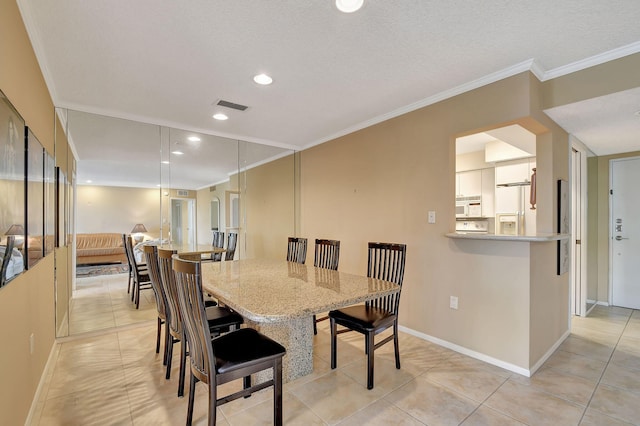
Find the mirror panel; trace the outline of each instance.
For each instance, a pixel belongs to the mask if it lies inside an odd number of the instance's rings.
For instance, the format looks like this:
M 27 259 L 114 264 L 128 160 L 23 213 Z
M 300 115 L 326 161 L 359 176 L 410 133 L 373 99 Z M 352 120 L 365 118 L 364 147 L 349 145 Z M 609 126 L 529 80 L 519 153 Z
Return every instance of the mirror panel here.
M 209 245 L 212 241 L 212 228 L 239 233 L 235 259 L 244 258 L 252 244 L 251 255 L 284 258 L 286 254 L 286 238 L 294 232 L 294 153 L 289 150 L 162 126 L 158 126 L 75 111 L 67 111 L 68 137 L 76 148 L 78 156 L 77 215 L 77 229 L 79 233 L 117 232 L 129 234 L 135 223 L 143 223 L 147 229 L 144 239 L 163 243 L 179 239 Z M 127 293 L 125 278 L 123 288 L 109 288 L 111 300 L 117 295 L 119 312 L 130 312 L 139 321 L 157 318 L 152 292 L 144 292 L 146 301 L 137 312 Z M 90 331 L 81 314 L 70 309 L 69 334 Z M 79 276 L 71 293 L 72 302 L 83 289 L 85 278 Z M 112 180 L 106 185 L 99 180 L 108 175 Z M 227 211 L 236 213 L 233 223 Z M 115 327 L 124 324 L 116 319 Z M 83 297 L 82 304 L 91 303 Z M 137 198 L 131 198 L 130 193 L 135 193 Z M 91 147 L 84 147 L 89 140 Z M 76 270 L 69 273 L 75 277 Z

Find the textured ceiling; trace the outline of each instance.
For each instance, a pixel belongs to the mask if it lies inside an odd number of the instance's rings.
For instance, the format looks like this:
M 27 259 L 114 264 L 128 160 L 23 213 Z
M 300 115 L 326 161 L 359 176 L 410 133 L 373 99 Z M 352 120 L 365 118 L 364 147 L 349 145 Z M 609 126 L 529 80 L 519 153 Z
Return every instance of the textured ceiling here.
M 530 68 L 542 79 L 595 64 L 609 52 L 619 49 L 619 56 L 640 51 L 640 3 L 636 0 L 549 0 L 527 1 L 500 0 L 473 2 L 458 0 L 439 2 L 428 0 L 366 0 L 363 9 L 353 14 L 338 13 L 331 0 L 300 1 L 194 0 L 183 2 L 168 0 L 18 0 L 30 37 L 57 106 L 291 149 L 305 148 L 486 83 Z M 211 118 L 219 98 L 250 106 L 245 112 L 225 109 L 230 118 L 222 123 Z M 274 77 L 272 86 L 256 86 L 251 77 L 261 71 Z M 81 162 L 84 158 L 83 144 L 94 143 L 74 137 Z M 583 133 L 584 141 L 589 147 L 600 142 Z M 576 112 L 593 105 L 575 105 Z M 567 112 L 557 111 L 556 117 L 567 116 Z

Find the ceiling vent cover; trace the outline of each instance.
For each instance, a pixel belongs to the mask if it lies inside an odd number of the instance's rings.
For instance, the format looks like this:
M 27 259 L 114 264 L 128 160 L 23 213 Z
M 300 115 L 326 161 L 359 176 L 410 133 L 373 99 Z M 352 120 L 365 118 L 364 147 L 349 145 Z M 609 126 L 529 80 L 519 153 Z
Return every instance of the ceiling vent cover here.
M 177 195 L 180 196 L 189 196 L 189 191 L 187 190 L 177 190 Z
M 231 102 L 224 100 L 219 100 L 216 105 L 217 105 L 237 110 L 242 111 L 244 111 L 249 107 L 247 106 Z

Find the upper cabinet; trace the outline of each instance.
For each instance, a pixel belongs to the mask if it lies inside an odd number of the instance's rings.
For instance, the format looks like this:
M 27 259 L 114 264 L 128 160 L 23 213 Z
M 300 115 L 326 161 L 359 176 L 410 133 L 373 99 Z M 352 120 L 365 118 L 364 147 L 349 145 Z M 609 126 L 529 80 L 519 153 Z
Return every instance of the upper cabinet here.
M 456 191 L 457 197 L 461 197 L 480 196 L 482 191 L 482 178 L 480 170 L 474 170 L 470 171 L 460 172 L 456 174 Z
M 508 162 L 498 163 L 495 168 L 495 179 L 496 185 L 504 185 L 517 183 L 530 182 L 533 171 L 532 170 L 535 166 L 535 158 L 528 158 L 530 159 L 515 160 Z

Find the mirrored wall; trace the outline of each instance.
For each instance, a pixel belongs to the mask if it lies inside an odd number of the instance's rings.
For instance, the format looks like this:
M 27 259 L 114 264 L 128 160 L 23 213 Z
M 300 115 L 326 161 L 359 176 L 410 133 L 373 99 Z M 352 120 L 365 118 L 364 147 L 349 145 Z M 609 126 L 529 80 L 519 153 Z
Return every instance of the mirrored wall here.
M 142 261 L 142 244 L 212 244 L 213 231 L 225 232 L 225 247 L 230 233 L 238 235 L 234 259 L 257 257 L 285 258 L 286 252 L 286 238 L 296 233 L 297 219 L 296 179 L 299 174 L 298 156 L 290 150 L 168 127 L 70 110 L 58 111 L 58 115 L 65 117 L 66 134 L 77 158 L 77 170 L 75 194 L 75 271 L 70 272 L 67 320 L 58 312 L 60 322 L 68 321 L 68 327 L 57 327 L 71 335 L 130 324 L 134 322 L 155 320 L 157 316 L 153 292 L 143 290 L 139 309 L 135 308 L 128 290 L 128 270 L 125 264 L 108 254 L 115 237 L 132 233 L 134 238 L 134 254 Z M 65 303 L 65 296 L 59 292 L 58 303 Z M 101 250 L 105 258 L 95 257 L 95 250 Z

